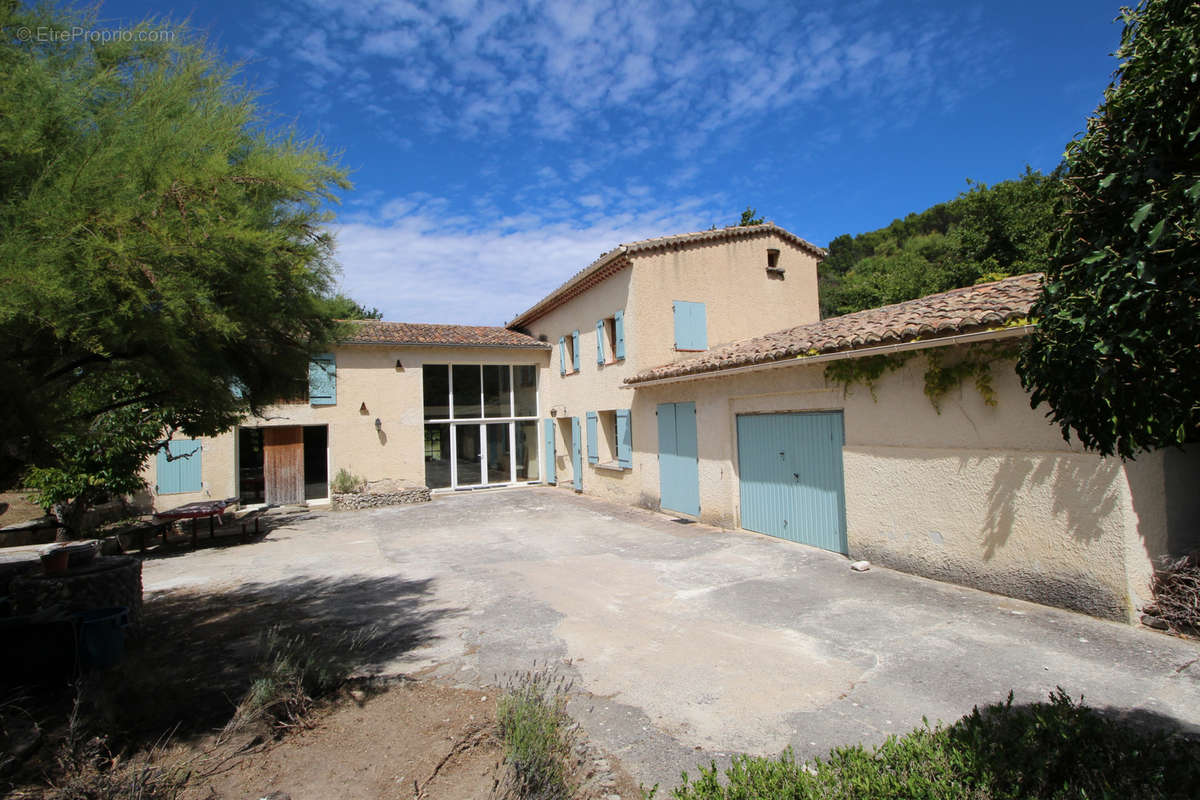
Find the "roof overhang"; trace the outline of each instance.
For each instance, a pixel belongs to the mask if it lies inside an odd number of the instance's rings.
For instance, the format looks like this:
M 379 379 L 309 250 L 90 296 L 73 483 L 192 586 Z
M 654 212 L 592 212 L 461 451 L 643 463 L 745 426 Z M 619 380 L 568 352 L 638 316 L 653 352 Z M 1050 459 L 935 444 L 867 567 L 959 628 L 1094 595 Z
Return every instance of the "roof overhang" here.
M 706 371 L 623 384 L 619 388 L 632 389 L 697 380 L 723 378 L 732 375 L 791 367 L 800 367 L 840 360 L 957 345 L 1017 338 L 1027 335 L 1037 328 L 1036 323 L 1016 326 L 983 330 L 928 339 L 920 339 L 877 346 L 781 359 L 774 361 Z

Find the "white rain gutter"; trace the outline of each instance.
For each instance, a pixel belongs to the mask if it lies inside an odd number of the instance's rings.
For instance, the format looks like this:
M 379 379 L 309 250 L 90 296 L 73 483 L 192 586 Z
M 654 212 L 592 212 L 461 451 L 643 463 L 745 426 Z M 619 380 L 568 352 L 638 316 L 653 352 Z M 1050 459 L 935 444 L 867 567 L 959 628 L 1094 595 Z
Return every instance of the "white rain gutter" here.
M 921 350 L 937 347 L 1013 338 L 1028 334 L 1036 328 L 1036 324 L 1028 324 L 1009 328 L 995 329 L 935 338 L 807 356 L 798 356 L 732 368 L 712 370 L 639 382 L 635 384 L 621 384 L 621 389 L 637 389 L 643 387 L 710 378 L 718 378 L 741 373 L 797 366 L 900 352 Z

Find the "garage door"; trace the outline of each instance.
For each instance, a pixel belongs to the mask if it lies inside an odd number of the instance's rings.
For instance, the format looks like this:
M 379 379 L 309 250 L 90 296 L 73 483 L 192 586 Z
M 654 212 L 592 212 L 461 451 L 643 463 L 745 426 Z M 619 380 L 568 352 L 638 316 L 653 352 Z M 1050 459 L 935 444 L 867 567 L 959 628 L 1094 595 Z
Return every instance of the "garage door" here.
M 741 522 L 742 528 L 841 553 L 847 553 L 842 454 L 844 440 L 842 412 L 739 415 L 737 419 Z

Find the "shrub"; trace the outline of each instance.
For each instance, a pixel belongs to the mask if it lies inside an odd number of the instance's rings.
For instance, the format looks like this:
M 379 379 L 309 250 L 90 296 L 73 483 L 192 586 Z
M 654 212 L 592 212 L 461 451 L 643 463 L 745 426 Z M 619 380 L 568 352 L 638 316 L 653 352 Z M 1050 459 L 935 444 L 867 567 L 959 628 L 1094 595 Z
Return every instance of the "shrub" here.
M 902 737 L 893 736 L 869 752 L 860 745 L 833 749 L 827 758 L 799 765 L 789 749 L 776 759 L 736 755 L 720 782 L 715 762 L 690 781 L 686 772 L 673 795 L 678 800 L 747 800 L 754 798 L 843 798 L 861 800 L 892 798 L 927 798 L 931 800 L 1016 800 L 1020 798 L 1119 798 L 1124 799 L 1189 797 L 1200 781 L 1200 743 L 1170 737 L 1162 732 L 1145 732 L 1107 718 L 1068 697 L 1060 688 L 1047 702 L 1014 707 L 1011 694 L 1006 703 L 976 709 L 951 726 L 921 727 Z
M 546 666 L 523 673 L 510 681 L 497 703 L 497 721 L 503 745 L 505 761 L 509 769 L 505 794 L 527 800 L 564 800 L 573 796 L 577 788 L 573 779 L 574 765 L 572 761 L 576 730 L 565 710 L 570 685 L 565 678 Z
M 258 673 L 225 730 L 229 733 L 263 720 L 278 729 L 307 724 L 315 701 L 342 686 L 376 637 L 375 631 L 367 630 L 344 634 L 330 643 L 319 644 L 304 636 L 287 635 L 276 625 L 264 632 L 259 644 Z
M 344 468 L 339 468 L 331 484 L 332 491 L 339 494 L 354 493 L 360 492 L 365 486 L 366 480 L 350 472 Z

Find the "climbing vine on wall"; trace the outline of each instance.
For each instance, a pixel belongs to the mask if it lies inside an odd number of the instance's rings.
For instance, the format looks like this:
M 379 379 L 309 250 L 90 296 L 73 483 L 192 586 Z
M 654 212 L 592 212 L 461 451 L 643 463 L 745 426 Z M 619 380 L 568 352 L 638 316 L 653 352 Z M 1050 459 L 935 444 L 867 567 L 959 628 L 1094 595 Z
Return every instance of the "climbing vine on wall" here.
M 958 358 L 948 358 L 944 348 L 930 348 L 919 352 L 925 359 L 924 392 L 935 410 L 940 414 L 942 401 L 946 395 L 970 380 L 987 405 L 995 406 L 997 401 L 993 381 L 992 367 L 996 362 L 1016 359 L 1020 352 L 1020 343 L 1012 341 L 980 344 L 966 348 Z M 856 383 L 867 387 L 873 399 L 877 401 L 875 385 L 885 374 L 897 370 L 919 353 L 917 350 L 897 353 L 834 361 L 825 367 L 825 376 L 827 381 L 841 385 L 847 394 Z
M 898 353 L 846 359 L 831 362 L 825 369 L 826 380 L 842 385 L 844 393 L 848 394 L 853 385 L 861 384 L 867 387 L 873 399 L 877 401 L 875 386 L 878 380 L 885 374 L 900 368 L 916 354 L 911 351 Z

